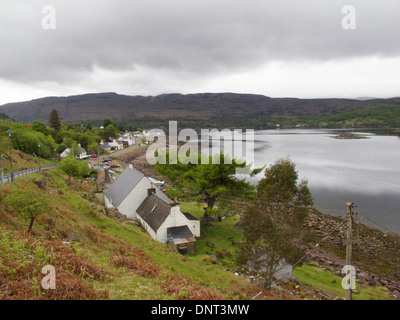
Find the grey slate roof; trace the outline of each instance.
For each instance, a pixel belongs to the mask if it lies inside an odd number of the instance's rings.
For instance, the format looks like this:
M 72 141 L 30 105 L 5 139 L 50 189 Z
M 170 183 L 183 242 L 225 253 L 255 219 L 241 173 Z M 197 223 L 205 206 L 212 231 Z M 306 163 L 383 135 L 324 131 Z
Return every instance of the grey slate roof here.
M 171 210 L 171 205 L 156 195 L 155 194 L 151 194 L 144 200 L 137 210 L 137 214 L 156 232 L 166 219 L 169 215 Z
M 184 214 L 185 216 L 188 220 L 200 220 L 198 219 L 189 213 L 185 212 L 182 212 L 183 216 Z
M 168 238 L 169 237 L 170 237 L 174 239 L 176 238 L 180 238 L 193 237 L 193 235 L 188 226 L 186 225 L 182 225 L 184 226 L 171 227 L 167 229 Z
M 192 233 L 187 225 L 182 225 L 184 226 L 171 227 L 167 229 L 167 233 L 168 239 L 173 241 L 174 244 L 178 246 L 192 243 L 196 242 L 196 241 Z
M 111 200 L 114 207 L 118 207 L 124 200 L 129 194 L 132 190 L 140 181 L 144 176 L 144 175 L 140 173 L 135 170 L 128 168 L 126 168 L 114 183 L 108 188 L 104 192 L 108 199 Z

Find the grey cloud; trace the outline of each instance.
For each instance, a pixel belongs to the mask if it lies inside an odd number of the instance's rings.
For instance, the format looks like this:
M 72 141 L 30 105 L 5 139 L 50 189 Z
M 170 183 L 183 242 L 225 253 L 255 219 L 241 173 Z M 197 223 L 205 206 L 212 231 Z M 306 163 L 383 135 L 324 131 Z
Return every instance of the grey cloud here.
M 83 1 L 39 0 L 24 1 L 12 0 L 2 0 L 0 7 L 0 42 L 2 48 L 0 52 L 0 78 L 18 81 L 40 81 L 71 82 L 91 72 L 94 67 L 117 71 L 134 70 L 138 67 L 183 73 L 188 77 L 198 77 L 219 73 L 256 68 L 266 63 L 278 60 L 289 61 L 306 60 L 321 61 L 378 55 L 391 57 L 400 55 L 400 45 L 394 37 L 400 29 L 400 22 L 396 17 L 400 7 L 398 0 L 351 1 L 357 11 L 357 30 L 345 30 L 341 29 L 342 7 L 349 1 L 293 0 L 255 0 L 251 1 L 237 0 L 171 0 L 135 1 L 121 0 L 113 1 L 87 0 Z M 57 14 L 57 29 L 44 31 L 40 25 L 42 17 L 41 8 L 48 3 L 55 6 Z

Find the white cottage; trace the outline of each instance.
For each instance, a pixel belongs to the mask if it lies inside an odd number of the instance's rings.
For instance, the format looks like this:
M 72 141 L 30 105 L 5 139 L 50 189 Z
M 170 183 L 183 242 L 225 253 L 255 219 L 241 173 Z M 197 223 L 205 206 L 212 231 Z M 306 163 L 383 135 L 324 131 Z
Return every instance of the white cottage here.
M 89 155 L 88 157 L 86 150 L 83 148 L 82 148 L 80 144 L 78 144 L 77 149 L 77 154 L 74 156 L 78 159 L 84 159 L 90 157 Z M 64 150 L 60 155 L 61 158 L 65 158 L 74 151 L 73 150 L 72 148 L 68 148 Z
M 131 218 L 138 219 L 141 224 L 150 236 L 155 240 L 162 243 L 168 243 L 173 247 L 181 252 L 189 252 L 194 249 L 195 237 L 200 237 L 200 221 L 189 213 L 181 213 L 180 206 L 176 201 L 171 201 L 159 188 L 155 186 L 149 178 L 130 168 L 126 168 L 114 183 L 104 191 L 105 206 L 117 208 L 119 212 Z
M 114 183 L 108 188 L 104 190 L 105 206 L 109 208 L 114 207 L 121 213 L 130 218 L 136 219 L 137 217 L 136 211 L 148 195 L 148 190 L 152 184 L 149 178 L 133 169 L 129 168 L 126 168 Z M 170 200 L 159 188 L 155 187 L 155 193 L 166 201 Z
M 137 209 L 137 217 L 143 226 L 153 239 L 163 243 L 167 242 L 168 238 L 168 229 L 174 227 L 187 226 L 193 237 L 200 236 L 200 221 L 188 213 L 183 214 L 180 210 L 180 205 L 173 201 L 166 201 L 155 194 L 155 188 L 149 190 L 149 195 Z M 191 219 L 187 219 L 189 215 Z
M 120 135 L 119 140 L 120 141 L 124 144 L 128 146 L 130 146 L 135 145 L 136 141 L 136 140 L 132 133 L 128 132 L 123 133 L 125 134 Z
M 155 240 L 162 243 L 168 243 L 174 248 L 183 253 L 194 251 L 194 246 L 196 241 L 195 237 L 200 236 L 200 221 L 188 213 L 182 213 L 180 209 L 180 205 L 174 201 L 167 202 L 156 195 L 154 188 L 148 190 L 149 194 L 137 210 L 137 217 L 140 222 L 149 235 Z

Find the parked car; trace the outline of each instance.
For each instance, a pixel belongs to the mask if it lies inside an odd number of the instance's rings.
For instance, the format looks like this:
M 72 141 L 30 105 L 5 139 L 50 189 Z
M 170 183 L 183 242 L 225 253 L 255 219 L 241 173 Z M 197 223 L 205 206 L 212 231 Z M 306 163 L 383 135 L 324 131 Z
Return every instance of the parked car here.
M 113 160 L 109 158 L 105 158 L 107 159 L 103 159 L 102 162 L 105 163 Z
M 93 158 L 97 158 L 98 156 L 96 154 L 92 154 L 91 157 Z
M 112 168 L 116 168 L 121 167 L 119 165 L 114 162 L 109 162 L 110 167 Z

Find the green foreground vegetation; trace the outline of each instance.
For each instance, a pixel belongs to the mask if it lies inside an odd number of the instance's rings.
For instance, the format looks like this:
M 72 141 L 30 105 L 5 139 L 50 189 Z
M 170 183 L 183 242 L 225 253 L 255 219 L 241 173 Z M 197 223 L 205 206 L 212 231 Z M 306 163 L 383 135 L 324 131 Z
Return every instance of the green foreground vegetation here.
M 18 179 L 15 184 L 3 188 L 1 192 L 0 221 L 0 299 L 250 299 L 262 289 L 247 282 L 244 277 L 235 275 L 235 258 L 238 248 L 231 240 L 240 241 L 244 238 L 241 229 L 235 226 L 239 221 L 239 216 L 235 214 L 219 221 L 213 222 L 211 227 L 203 228 L 201 237 L 196 244 L 196 254 L 183 256 L 166 245 L 153 241 L 144 230 L 129 220 L 119 220 L 104 214 L 103 208 L 90 193 L 96 186 L 89 179 L 81 181 L 73 179 L 71 185 L 66 175 L 54 170 L 43 173 L 37 173 Z M 29 220 L 8 205 L 8 198 L 22 188 L 38 193 L 48 206 L 48 211 L 37 216 L 31 232 L 27 232 Z M 344 296 L 344 290 L 340 288 L 340 277 L 314 266 L 304 265 L 295 269 L 294 274 L 301 282 L 336 296 Z M 43 275 L 40 271 L 45 264 L 55 265 L 57 280 L 57 290 L 44 291 L 40 285 Z M 379 290 L 379 288 L 359 289 L 359 294 L 354 294 L 354 299 L 390 299 L 389 295 Z M 200 218 L 204 212 L 202 204 L 194 202 L 185 202 L 181 204 L 182 210 Z M 213 255 L 218 260 L 218 264 L 213 264 Z M 44 189 L 37 186 L 40 180 Z M 210 247 L 207 243 L 212 243 L 215 247 Z
M 342 279 L 339 274 L 334 274 L 330 271 L 318 266 L 307 264 L 305 264 L 300 267 L 294 269 L 293 275 L 302 283 L 319 289 L 335 297 L 344 297 L 344 290 L 342 287 Z M 391 297 L 388 290 L 383 287 L 375 287 L 359 284 L 357 281 L 356 288 L 353 292 L 352 300 L 392 300 L 395 299 Z
M 211 299 L 226 298 L 230 299 L 245 298 L 251 288 L 245 280 L 224 269 L 203 260 L 201 255 L 184 257 L 174 250 L 151 239 L 145 231 L 128 220 L 124 221 L 113 219 L 104 214 L 101 207 L 83 198 L 82 194 L 94 188 L 94 183 L 87 179 L 80 183 L 74 178 L 72 184 L 68 184 L 68 177 L 58 172 L 49 171 L 18 179 L 14 185 L 2 189 L 0 213 L 0 252 L 0 273 L 1 281 L 0 294 L 2 299 L 32 299 L 36 298 L 89 299 Z M 49 204 L 47 212 L 37 216 L 32 232 L 28 234 L 29 219 L 25 220 L 19 213 L 7 205 L 11 195 L 17 193 L 20 188 L 29 189 L 42 194 Z M 45 264 L 55 264 L 59 288 L 53 292 L 45 291 L 38 284 L 43 276 L 39 271 Z M 42 251 L 42 259 L 29 258 L 29 252 Z M 45 180 L 45 190 L 38 188 L 35 182 Z M 70 287 L 64 282 L 67 278 L 72 283 Z

